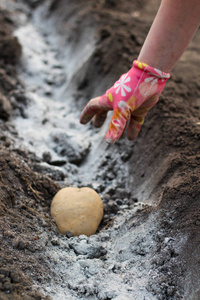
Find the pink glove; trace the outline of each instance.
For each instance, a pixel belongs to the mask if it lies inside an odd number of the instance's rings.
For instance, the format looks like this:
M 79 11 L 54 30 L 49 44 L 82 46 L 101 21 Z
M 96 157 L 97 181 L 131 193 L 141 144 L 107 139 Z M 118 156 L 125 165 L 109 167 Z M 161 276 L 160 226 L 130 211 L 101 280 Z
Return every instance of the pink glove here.
M 137 137 L 144 120 L 144 118 L 149 110 L 156 104 L 168 78 L 170 78 L 170 73 L 165 73 L 157 69 L 135 60 L 132 67 L 128 73 L 122 75 L 118 81 L 109 89 L 108 89 L 104 95 L 93 99 L 88 102 L 81 114 L 80 119 L 81 124 L 87 124 L 95 115 L 93 122 L 95 127 L 101 127 L 105 120 L 109 110 L 113 110 L 113 114 L 106 137 L 106 141 L 109 143 L 113 143 L 120 138 L 129 122 L 130 121 L 127 133 L 127 137 L 129 140 L 133 140 Z

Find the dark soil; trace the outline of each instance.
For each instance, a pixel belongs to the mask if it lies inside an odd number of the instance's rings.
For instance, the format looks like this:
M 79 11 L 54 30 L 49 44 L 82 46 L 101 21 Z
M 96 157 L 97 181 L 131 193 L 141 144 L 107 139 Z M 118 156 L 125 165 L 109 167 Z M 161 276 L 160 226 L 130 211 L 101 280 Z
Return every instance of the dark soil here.
M 105 215 L 97 235 L 105 226 L 111 236 L 121 238 L 142 224 L 151 224 L 149 219 L 155 220 L 159 226 L 157 232 L 153 227 L 147 230 L 155 244 L 151 254 L 150 267 L 151 272 L 146 289 L 154 298 L 143 299 L 177 299 L 200 300 L 200 165 L 200 53 L 199 49 L 200 35 L 199 30 L 193 41 L 175 68 L 156 107 L 148 113 L 140 134 L 136 141 L 131 143 L 124 139 L 107 148 L 104 158 L 101 157 L 95 179 L 99 184 L 97 190 L 103 198 Z M 45 254 L 49 245 L 59 246 L 59 235 L 50 214 L 51 199 L 64 183 L 64 175 L 57 179 L 50 166 L 47 175 L 40 167 L 36 168 L 42 161 L 37 155 L 17 146 L 18 133 L 12 124 L 12 115 L 24 116 L 24 108 L 28 105 L 23 84 L 18 77 L 16 64 L 19 60 L 23 50 L 17 38 L 11 34 L 18 25 L 14 12 L 9 12 L 0 7 L 0 222 L 0 299 L 5 300 L 54 299 L 42 292 L 43 285 L 57 275 Z M 90 98 L 103 93 L 120 75 L 128 70 L 139 52 L 157 9 L 159 1 L 114 1 L 110 0 L 98 1 L 41 1 L 49 4 L 44 14 L 44 22 L 52 22 L 55 31 L 70 45 L 75 45 L 86 28 L 94 27 L 96 41 L 95 50 L 81 72 L 71 80 L 69 87 L 74 93 L 77 109 L 81 110 Z M 91 293 L 89 298 L 88 294 L 69 283 L 67 288 L 72 290 L 76 298 L 64 298 L 72 299 L 115 299 L 115 296 L 103 296 Z M 126 213 L 123 223 L 117 232 L 113 224 L 114 217 L 122 215 L 141 201 L 143 205 L 136 214 L 126 220 Z M 86 258 L 95 259 L 104 256 L 103 260 L 107 259 L 105 249 L 100 246 Z M 75 255 L 84 255 L 75 240 L 71 239 L 69 248 L 75 251 Z M 131 250 L 140 257 L 147 257 L 150 245 L 144 245 L 143 250 Z M 29 1 L 31 7 L 25 7 L 29 14 L 40 5 L 39 1 Z M 123 251 L 116 245 L 118 261 L 123 261 Z M 98 135 L 98 131 L 91 129 L 92 134 Z M 123 163 L 128 167 L 123 170 Z M 142 246 L 145 241 L 138 241 Z M 35 282 L 41 289 L 36 289 Z M 124 213 L 123 205 L 127 206 Z M 113 183 L 116 178 L 117 186 Z

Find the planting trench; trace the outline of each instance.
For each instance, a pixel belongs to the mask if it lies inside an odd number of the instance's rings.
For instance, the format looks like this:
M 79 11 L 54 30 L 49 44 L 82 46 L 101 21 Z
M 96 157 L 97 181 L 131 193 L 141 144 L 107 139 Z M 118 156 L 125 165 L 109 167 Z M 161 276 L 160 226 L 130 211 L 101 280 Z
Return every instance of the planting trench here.
M 99 130 L 93 128 L 92 124 L 84 126 L 79 124 L 79 114 L 89 99 L 105 92 L 119 76 L 130 68 L 132 60 L 136 58 L 160 1 L 147 2 L 133 1 L 70 1 L 29 1 L 29 5 L 16 1 L 2 1 L 1 5 L 11 13 L 4 22 L 10 18 L 14 22 L 13 31 L 22 47 L 22 54 L 14 73 L 8 63 L 1 66 L 14 82 L 12 88 L 7 92 L 8 77 L 4 76 L 5 81 L 4 92 L 13 109 L 9 119 L 1 119 L 1 238 L 0 299 L 146 299 L 187 299 L 200 300 L 200 237 L 199 233 L 200 215 L 200 183 L 199 179 L 200 163 L 200 129 L 199 125 L 200 109 L 200 98 L 199 71 L 200 61 L 198 44 L 200 37 L 199 32 L 175 69 L 158 104 L 148 115 L 137 141 L 130 142 L 124 137 L 114 145 L 107 145 L 104 140 L 109 121 Z M 104 203 L 104 218 L 96 234 L 92 236 L 68 237 L 60 235 L 51 219 L 49 211 L 51 200 L 61 186 L 90 186 L 98 192 Z

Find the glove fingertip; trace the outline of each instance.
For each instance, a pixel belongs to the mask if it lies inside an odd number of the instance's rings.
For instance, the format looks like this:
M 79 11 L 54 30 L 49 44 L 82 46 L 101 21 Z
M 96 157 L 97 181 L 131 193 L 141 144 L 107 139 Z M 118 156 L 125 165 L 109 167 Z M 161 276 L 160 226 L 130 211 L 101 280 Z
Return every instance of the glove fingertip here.
M 103 125 L 105 121 L 107 116 L 107 112 L 105 111 L 101 111 L 94 116 L 93 124 L 95 128 L 99 128 Z
M 84 125 L 88 123 L 90 120 L 91 119 L 90 116 L 83 114 L 81 114 L 79 119 L 80 123 Z
M 127 132 L 127 136 L 128 140 L 132 141 L 136 139 L 140 131 L 141 127 L 143 123 L 144 122 L 140 123 L 138 122 L 133 119 L 130 122 L 129 127 Z
M 113 144 L 115 142 L 111 139 L 107 138 L 108 139 L 105 139 L 108 144 Z
M 139 132 L 138 132 L 134 135 L 129 136 L 131 135 L 127 135 L 127 139 L 130 141 L 134 141 L 138 136 Z
M 109 129 L 106 135 L 105 139 L 108 144 L 113 144 L 118 140 L 120 136 L 117 136 L 116 132 L 114 132 L 114 130 Z

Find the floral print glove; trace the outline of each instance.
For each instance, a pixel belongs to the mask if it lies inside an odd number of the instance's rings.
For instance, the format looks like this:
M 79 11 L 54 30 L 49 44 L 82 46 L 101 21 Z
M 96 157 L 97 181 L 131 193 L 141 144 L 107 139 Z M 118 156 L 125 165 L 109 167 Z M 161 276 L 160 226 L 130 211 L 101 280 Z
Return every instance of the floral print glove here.
M 109 143 L 114 143 L 120 138 L 127 126 L 128 126 L 127 135 L 128 140 L 133 140 L 137 137 L 144 120 L 144 118 L 149 110 L 156 104 L 168 78 L 170 78 L 170 75 L 150 66 L 135 60 L 132 67 L 128 73 L 122 75 L 118 81 L 109 89 L 108 89 L 104 95 L 93 99 L 88 102 L 81 114 L 80 119 L 81 124 L 86 124 L 94 117 L 93 123 L 95 127 L 101 127 L 105 120 L 109 110 L 113 110 L 113 113 L 111 121 L 109 125 L 109 129 L 106 135 L 106 141 Z

